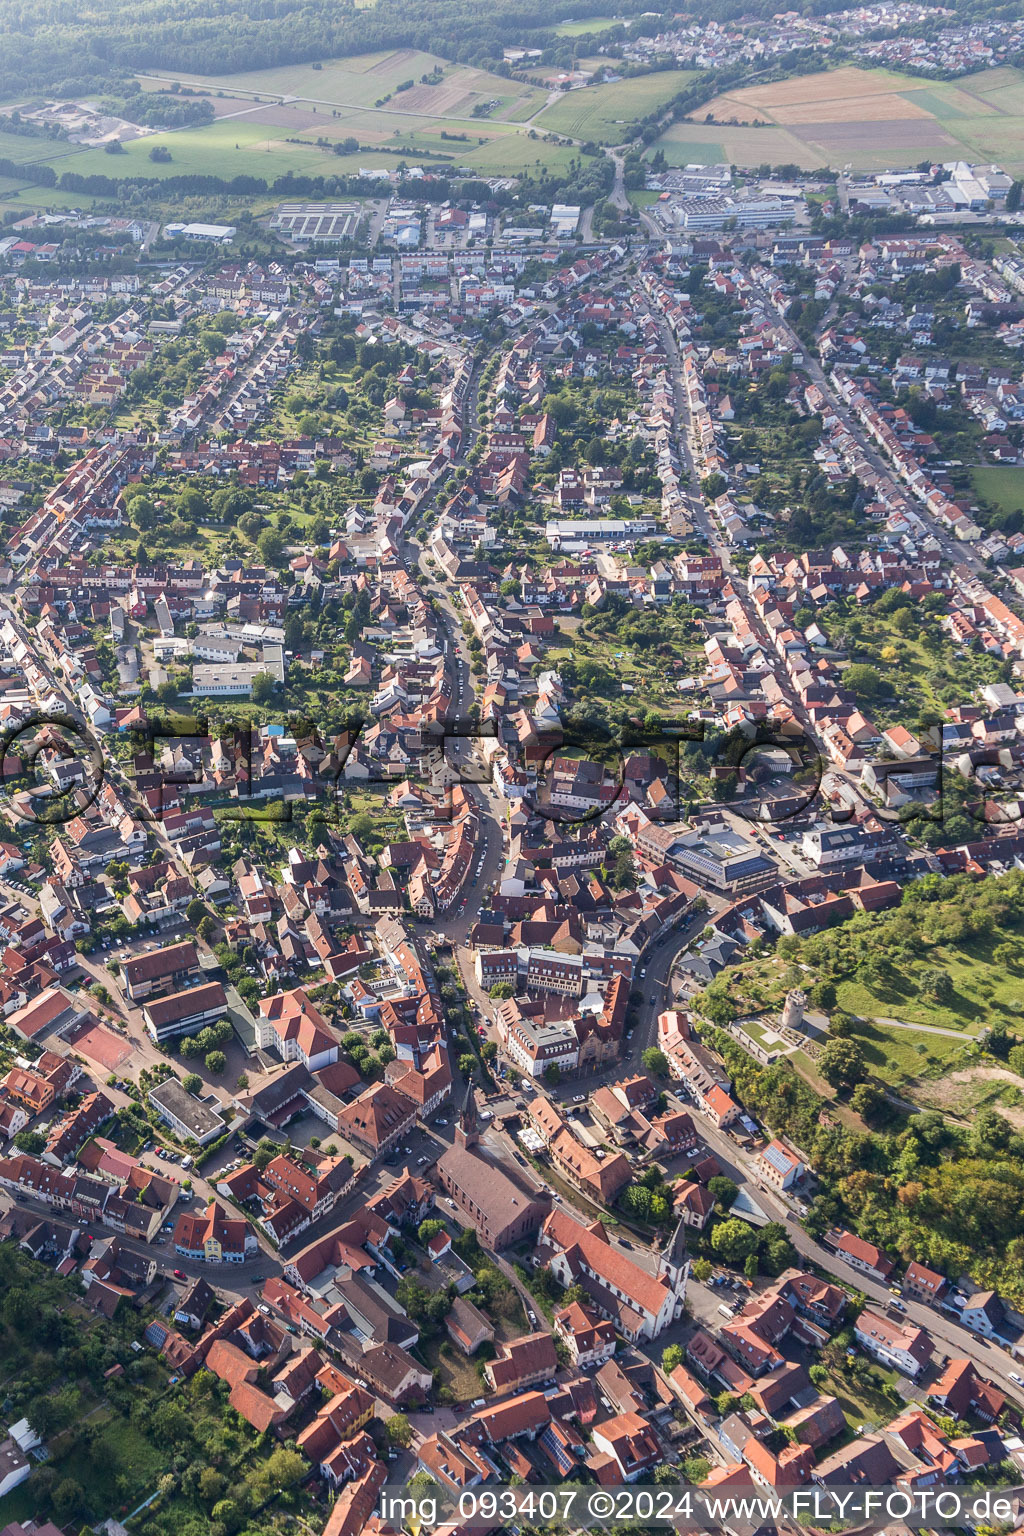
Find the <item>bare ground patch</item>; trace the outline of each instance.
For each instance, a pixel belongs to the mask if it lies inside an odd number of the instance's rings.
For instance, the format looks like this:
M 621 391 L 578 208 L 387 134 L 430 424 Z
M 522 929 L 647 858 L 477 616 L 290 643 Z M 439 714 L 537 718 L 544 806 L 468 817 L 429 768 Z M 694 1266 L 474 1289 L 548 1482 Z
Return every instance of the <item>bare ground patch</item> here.
M 474 101 L 474 93 L 458 85 L 443 84 L 435 86 L 421 84 L 398 94 L 391 100 L 395 110 L 407 110 L 438 116 L 467 114 Z
M 920 1080 L 912 1086 L 915 1099 L 938 1109 L 961 1115 L 973 1113 L 983 1105 L 995 1101 L 1003 1087 L 1012 1086 L 1021 1089 L 1021 1079 L 1005 1067 L 978 1065 L 953 1071 L 934 1081 Z M 1005 1116 L 1017 1130 L 1024 1129 L 1024 1106 L 998 1104 L 999 1112 Z
M 373 74 L 382 73 L 399 68 L 419 57 L 418 53 L 414 50 L 408 49 L 401 49 L 386 55 L 370 68 L 367 72 Z
M 773 109 L 774 120 L 784 126 L 815 124 L 824 122 L 847 123 L 891 122 L 917 119 L 932 120 L 932 114 L 909 98 L 896 93 L 863 96 L 841 96 L 825 101 L 818 99 L 782 104 Z

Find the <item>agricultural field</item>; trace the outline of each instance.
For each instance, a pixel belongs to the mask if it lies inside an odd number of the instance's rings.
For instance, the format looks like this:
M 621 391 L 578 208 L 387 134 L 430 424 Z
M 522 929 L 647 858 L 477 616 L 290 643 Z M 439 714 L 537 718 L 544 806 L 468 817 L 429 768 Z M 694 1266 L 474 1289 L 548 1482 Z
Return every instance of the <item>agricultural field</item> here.
M 678 94 L 695 76 L 696 71 L 670 70 L 581 88 L 564 93 L 560 99 L 539 114 L 537 126 L 580 139 L 615 144 L 627 141 L 636 122 Z
M 662 151 L 669 166 L 732 164 L 740 166 L 756 166 L 762 164 L 795 164 L 803 170 L 813 170 L 822 164 L 821 156 L 792 132 L 774 126 L 703 124 L 688 119 L 667 129 L 648 151 L 648 160 L 658 150 Z
M 113 157 L 100 149 L 0 134 L 0 155 L 18 162 L 37 161 L 84 174 L 164 178 L 192 174 L 261 176 L 269 182 L 286 173 L 314 175 L 355 173 L 360 166 L 393 168 L 394 158 L 374 150 L 432 156 L 475 167 L 483 174 L 512 174 L 538 164 L 564 171 L 570 153 L 556 144 L 528 137 L 526 125 L 548 100 L 546 91 L 409 49 L 329 61 L 320 70 L 304 65 L 220 77 L 176 76 L 189 88 L 209 88 L 216 119 L 211 124 L 148 135 L 124 143 L 124 153 Z M 59 197 L 42 188 L 16 198 L 28 206 L 59 206 Z M 357 139 L 361 148 L 351 155 L 336 156 L 328 146 L 345 137 Z M 166 87 L 168 77 L 148 76 L 142 82 L 151 92 Z M 151 161 L 149 152 L 158 145 L 170 150 L 170 162 Z M 439 83 L 422 84 L 421 76 L 443 73 Z M 444 132 L 464 134 L 466 139 L 442 140 Z M 411 79 L 414 83 L 404 92 L 395 89 Z M 15 193 L 17 184 L 13 182 L 0 192 Z M 474 117 L 475 107 L 490 109 Z
M 320 68 L 303 64 L 222 76 L 177 75 L 172 77 L 191 87 L 226 93 L 214 104 L 218 113 L 239 110 L 229 98 L 244 98 L 255 104 L 319 105 L 330 117 L 333 109 L 373 109 L 388 96 L 387 109 L 395 113 L 429 118 L 466 117 L 473 121 L 473 108 L 495 100 L 494 116 L 499 118 L 526 103 L 540 107 L 544 95 L 534 87 L 466 66 L 453 65 L 438 56 L 409 49 L 401 49 L 383 53 L 352 56 L 324 62 Z M 142 77 L 152 89 L 164 85 L 171 76 Z M 443 76 L 437 84 L 422 84 L 423 75 L 433 76 L 439 70 Z M 412 81 L 410 89 L 397 91 L 399 85 Z
M 672 164 L 700 160 L 699 154 L 682 155 L 672 147 L 686 143 L 689 151 L 709 137 L 709 144 L 734 163 L 744 165 L 793 162 L 804 168 L 851 165 L 855 171 L 896 166 L 926 158 L 998 160 L 1012 170 L 1024 168 L 1024 73 L 1009 66 L 948 82 L 919 80 L 882 69 L 863 69 L 850 66 L 737 90 L 720 95 L 686 123 L 674 125 L 658 143 Z
M 323 135 L 331 140 L 352 134 L 366 147 L 341 157 L 315 143 L 316 134 L 297 124 L 293 130 L 261 126 L 258 120 L 240 117 L 127 142 L 124 153 L 113 158 L 100 149 L 84 149 L 53 163 L 61 170 L 70 169 L 86 174 L 166 178 L 186 174 L 261 176 L 269 182 L 288 172 L 311 175 L 355 175 L 361 167 L 393 169 L 397 163 L 394 152 L 406 153 L 410 159 L 442 156 L 453 164 L 472 166 L 484 174 L 512 174 L 538 163 L 554 170 L 564 168 L 575 151 L 539 137 L 532 139 L 512 125 L 494 124 L 485 119 L 458 128 L 467 138 L 441 139 L 448 120 L 420 120 L 370 112 L 323 122 Z M 46 188 L 34 188 L 31 201 L 38 205 L 58 204 L 61 196 Z M 152 162 L 149 151 L 156 145 L 165 145 L 173 156 L 169 162 Z M 74 206 L 81 202 L 81 194 L 66 194 Z M 274 108 L 280 114 L 289 108 Z

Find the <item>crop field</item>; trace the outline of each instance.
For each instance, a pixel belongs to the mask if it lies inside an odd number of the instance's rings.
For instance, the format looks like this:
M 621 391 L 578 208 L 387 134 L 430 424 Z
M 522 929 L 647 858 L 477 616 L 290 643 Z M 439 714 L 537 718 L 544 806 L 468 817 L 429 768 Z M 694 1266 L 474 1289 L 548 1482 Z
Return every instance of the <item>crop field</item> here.
M 333 109 L 374 109 L 379 101 L 389 110 L 430 117 L 461 116 L 472 117 L 474 106 L 495 101 L 494 115 L 499 117 L 508 112 L 519 115 L 542 106 L 545 97 L 537 88 L 466 66 L 452 65 L 434 55 L 406 48 L 383 53 L 359 55 L 324 62 L 320 68 L 302 64 L 221 76 L 181 75 L 144 77 L 144 83 L 156 89 L 172 78 L 188 86 L 226 92 L 224 99 L 215 99 L 214 108 L 218 115 L 231 110 L 229 98 L 236 98 L 235 111 L 244 101 L 320 107 L 320 114 L 330 117 Z M 432 74 L 441 69 L 444 77 L 436 84 L 422 84 L 422 76 Z M 411 81 L 410 88 L 401 92 L 396 88 Z
M 1024 74 L 1009 66 L 948 82 L 919 80 L 882 69 L 841 68 L 724 93 L 706 106 L 689 123 L 674 126 L 658 144 L 672 163 L 686 163 L 671 152 L 670 145 L 678 141 L 702 142 L 697 126 L 713 128 L 715 143 L 729 160 L 740 165 L 793 162 L 803 167 L 852 165 L 854 170 L 901 166 L 927 158 L 997 159 L 1011 169 L 1024 169 Z
M 652 146 L 647 158 L 660 149 L 670 166 L 730 163 L 742 166 L 793 163 L 805 170 L 813 170 L 822 164 L 822 157 L 790 131 L 770 125 L 759 127 L 704 124 L 686 120 L 671 126 Z
M 526 126 L 548 99 L 547 91 L 408 49 L 325 62 L 322 69 L 299 66 L 220 77 L 179 76 L 183 85 L 212 91 L 213 123 L 125 140 L 122 154 L 111 156 L 102 149 L 0 133 L 0 155 L 19 162 L 35 161 L 84 174 L 165 179 L 179 175 L 258 176 L 270 182 L 288 172 L 311 175 L 352 174 L 361 166 L 394 168 L 394 152 L 427 158 L 436 156 L 490 174 L 513 174 L 535 166 L 564 171 L 572 151 L 540 137 L 529 139 Z M 330 146 L 343 138 L 355 138 L 361 147 L 354 154 L 335 155 Z M 45 189 L 33 189 L 32 202 L 56 206 L 60 199 Z M 142 83 L 151 92 L 166 87 L 167 77 L 148 76 Z M 149 159 L 155 146 L 167 147 L 172 158 L 166 163 Z M 423 84 L 421 76 L 443 70 L 439 83 Z M 473 109 L 481 104 L 491 109 L 473 117 Z M 409 80 L 413 82 L 405 91 L 395 89 Z
M 579 139 L 616 144 L 627 141 L 636 122 L 677 94 L 695 75 L 695 71 L 669 70 L 613 82 L 589 86 L 567 92 L 538 116 L 537 126 Z

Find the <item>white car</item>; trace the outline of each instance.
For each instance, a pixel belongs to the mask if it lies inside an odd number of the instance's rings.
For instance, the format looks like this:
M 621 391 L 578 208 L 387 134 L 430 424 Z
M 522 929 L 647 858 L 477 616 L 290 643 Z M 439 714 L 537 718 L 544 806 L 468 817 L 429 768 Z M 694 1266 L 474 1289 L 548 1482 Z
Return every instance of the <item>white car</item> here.
M 1019 1385 L 1024 1385 L 1024 1377 L 1015 1372 L 1009 1372 L 1009 1379 Z

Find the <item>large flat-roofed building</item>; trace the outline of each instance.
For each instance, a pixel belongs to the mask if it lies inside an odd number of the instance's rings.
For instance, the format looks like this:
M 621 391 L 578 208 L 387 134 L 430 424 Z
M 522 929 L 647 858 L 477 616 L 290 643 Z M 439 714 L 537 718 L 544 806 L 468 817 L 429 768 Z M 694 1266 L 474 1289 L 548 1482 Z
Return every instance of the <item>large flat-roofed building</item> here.
M 355 202 L 290 202 L 280 204 L 271 221 L 270 227 L 276 230 L 285 238 L 296 243 L 337 243 L 353 238 L 361 217 L 361 205 Z
M 233 240 L 237 231 L 235 226 L 211 224 L 199 222 L 183 223 L 176 222 L 165 225 L 164 234 L 171 238 L 180 235 L 187 239 L 214 244 L 227 244 Z
M 263 659 L 258 662 L 237 661 L 227 664 L 214 663 L 193 666 L 192 696 L 251 696 L 253 682 L 257 676 L 267 673 L 278 683 L 284 682 L 284 657 L 282 648 L 275 644 L 264 644 Z
M 550 519 L 545 526 L 545 536 L 552 549 L 583 547 L 588 544 L 643 539 L 651 536 L 659 530 L 657 520 L 651 516 L 629 519 L 601 518 L 577 519 Z
M 734 222 L 738 228 L 768 228 L 791 224 L 795 218 L 795 209 L 792 201 L 775 197 L 745 200 L 700 197 L 683 199 L 672 205 L 672 211 L 679 225 L 685 230 L 714 230 L 723 228 L 727 222 Z
M 747 841 L 723 824 L 704 830 L 681 831 L 673 842 L 671 859 L 698 884 L 720 890 L 740 889 L 776 873 L 776 866 Z
M 220 983 L 208 983 L 201 986 L 180 991 L 161 998 L 152 999 L 143 1005 L 143 1018 L 152 1037 L 158 1042 L 173 1036 L 195 1032 L 225 1015 L 227 1010 L 227 997 Z
M 148 1097 L 164 1121 L 184 1140 L 193 1139 L 202 1145 L 224 1132 L 225 1126 L 221 1116 L 208 1105 L 188 1092 L 177 1078 L 170 1078 L 149 1092 Z

